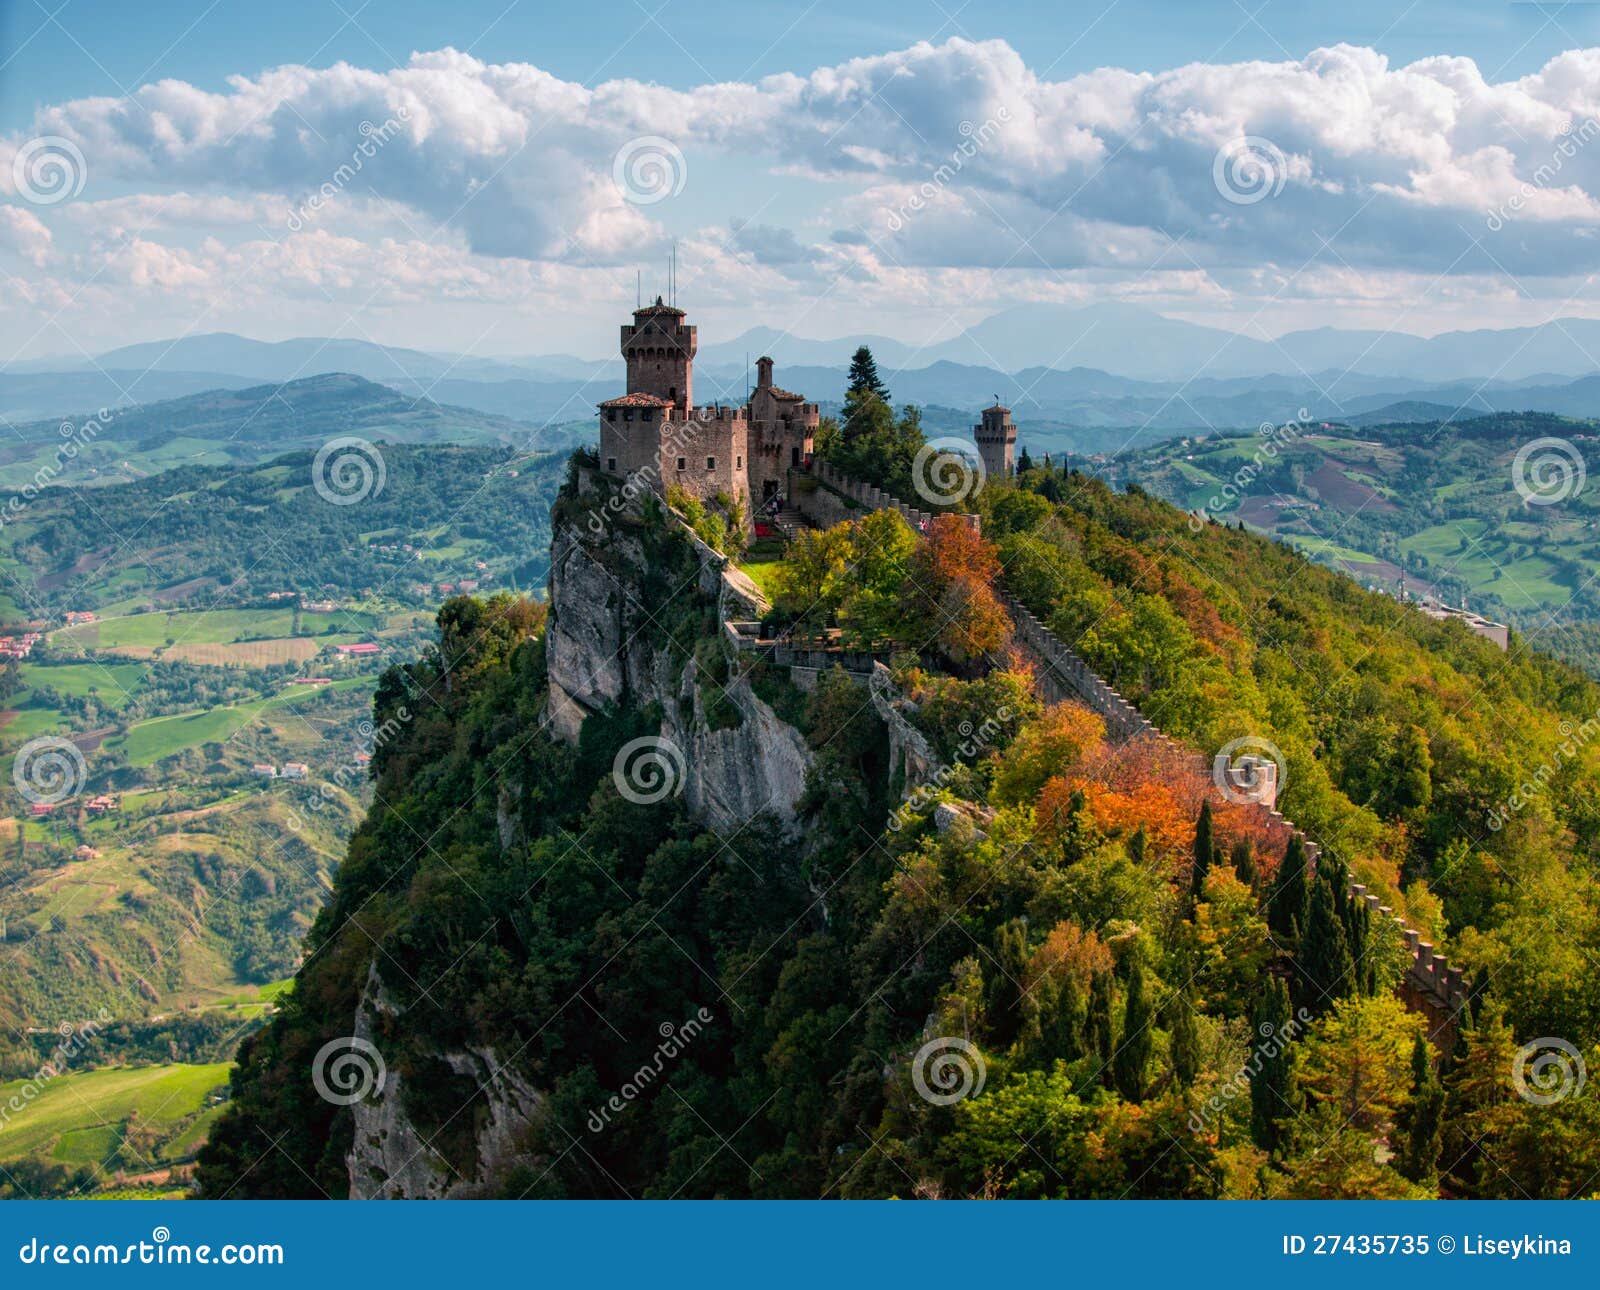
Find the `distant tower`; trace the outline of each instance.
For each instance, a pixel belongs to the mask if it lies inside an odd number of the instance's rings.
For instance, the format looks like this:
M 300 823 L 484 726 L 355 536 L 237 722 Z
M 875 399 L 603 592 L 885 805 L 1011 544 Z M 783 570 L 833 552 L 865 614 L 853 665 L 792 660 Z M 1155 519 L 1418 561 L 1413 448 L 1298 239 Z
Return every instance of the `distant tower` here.
M 1011 418 L 1011 410 L 997 403 L 983 410 L 981 424 L 974 428 L 974 435 L 986 475 L 995 478 L 1010 478 L 1014 471 L 1014 450 L 1018 432 Z
M 654 395 L 669 402 L 683 415 L 692 408 L 692 368 L 697 346 L 697 328 L 684 324 L 685 311 L 663 303 L 659 295 L 653 304 L 634 311 L 634 323 L 621 327 L 621 348 L 626 364 L 627 393 Z

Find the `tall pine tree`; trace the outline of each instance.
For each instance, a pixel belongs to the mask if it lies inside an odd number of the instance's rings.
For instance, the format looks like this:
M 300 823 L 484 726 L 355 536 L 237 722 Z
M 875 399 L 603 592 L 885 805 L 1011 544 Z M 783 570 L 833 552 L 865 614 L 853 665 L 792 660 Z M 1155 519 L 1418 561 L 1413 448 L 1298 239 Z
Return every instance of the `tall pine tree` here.
M 1445 1092 L 1433 1066 L 1431 1049 L 1426 1039 L 1420 1034 L 1415 1037 L 1412 1055 L 1412 1085 L 1410 1101 L 1396 1113 L 1395 1167 L 1404 1176 L 1414 1182 L 1431 1185 L 1435 1178 L 1441 1149 Z
M 1307 896 L 1306 861 L 1303 840 L 1292 835 L 1266 898 L 1266 911 L 1268 924 L 1280 946 L 1293 946 L 1305 921 Z
M 1146 992 L 1144 972 L 1141 964 L 1135 961 L 1129 973 L 1121 1039 L 1113 1058 L 1113 1081 L 1117 1089 L 1127 1101 L 1139 1103 L 1144 1096 L 1146 1073 L 1153 1047 L 1152 1010 Z
M 1313 881 L 1307 908 L 1306 924 L 1296 953 L 1299 1002 L 1315 1014 L 1326 1012 L 1336 1000 L 1355 993 L 1355 967 L 1344 925 L 1337 913 L 1336 882 L 1320 873 Z
M 1230 859 L 1236 875 L 1240 881 L 1253 889 L 1257 881 L 1253 847 L 1249 838 L 1239 838 L 1232 846 Z
M 1089 1049 L 1099 1063 L 1102 1082 L 1109 1082 L 1111 1061 L 1114 1045 L 1112 1014 L 1112 997 L 1113 979 L 1110 970 L 1097 972 L 1092 976 L 1085 1028 Z
M 1284 1158 L 1292 1149 L 1294 1127 L 1302 1105 L 1297 1083 L 1294 1054 L 1287 1031 L 1289 1020 L 1289 996 L 1283 980 L 1271 975 L 1252 1012 L 1252 1028 L 1258 1048 L 1253 1056 L 1250 1083 L 1251 1113 L 1251 1135 L 1257 1146 L 1276 1159 Z
M 889 390 L 881 379 L 869 347 L 863 345 L 856 350 L 849 365 L 848 392 L 864 391 L 870 393 L 887 406 L 891 401 Z
M 1203 893 L 1203 885 L 1212 863 L 1216 844 L 1214 836 L 1212 808 L 1208 798 L 1202 804 L 1196 824 L 1192 855 L 1190 882 L 1190 893 L 1192 901 L 1198 901 Z
M 1168 1006 L 1171 1059 L 1175 1078 L 1180 1087 L 1188 1088 L 1192 1086 L 1199 1072 L 1200 1062 L 1199 1040 L 1195 1019 L 1193 1001 L 1186 989 L 1176 995 Z

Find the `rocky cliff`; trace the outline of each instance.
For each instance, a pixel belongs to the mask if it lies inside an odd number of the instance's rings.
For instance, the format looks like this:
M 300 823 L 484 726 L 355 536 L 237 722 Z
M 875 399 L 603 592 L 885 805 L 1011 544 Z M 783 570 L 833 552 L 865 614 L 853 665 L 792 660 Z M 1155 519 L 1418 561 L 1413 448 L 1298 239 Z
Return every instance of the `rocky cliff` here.
M 652 498 L 608 504 L 616 495 L 587 472 L 579 471 L 554 526 L 545 645 L 549 695 L 544 715 L 549 735 L 576 748 L 586 719 L 627 709 L 659 716 L 659 735 L 646 739 L 665 779 L 655 790 L 681 795 L 690 817 L 703 828 L 733 835 L 761 817 L 790 832 L 815 759 L 802 734 L 756 694 L 747 672 L 739 666 L 737 640 L 724 624 L 757 618 L 768 608 L 759 588 Z M 405 1076 L 392 1060 L 380 1087 L 350 1108 L 355 1128 L 346 1158 L 352 1198 L 425 1198 L 469 1196 L 492 1191 L 522 1159 L 520 1143 L 538 1114 L 542 1096 L 491 1044 L 469 1044 L 428 1055 L 459 1087 L 468 1082 L 472 1112 L 450 1160 L 435 1147 L 439 1126 L 419 1126 L 407 1109 Z M 406 1031 L 405 1009 L 385 985 L 378 962 L 369 970 L 352 1025 L 355 1037 L 383 1052 L 385 1035 Z M 526 831 L 514 785 L 501 784 L 496 797 L 494 833 L 501 850 L 509 854 L 524 843 Z M 878 712 L 902 731 L 893 746 L 908 765 L 932 758 L 926 745 L 875 687 Z

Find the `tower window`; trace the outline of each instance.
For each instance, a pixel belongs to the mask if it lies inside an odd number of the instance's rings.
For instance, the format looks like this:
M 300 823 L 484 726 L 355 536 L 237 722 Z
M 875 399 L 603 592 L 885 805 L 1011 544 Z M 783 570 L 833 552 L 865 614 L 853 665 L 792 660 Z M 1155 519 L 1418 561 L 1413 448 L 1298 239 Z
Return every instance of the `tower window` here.
M 681 472 L 686 471 L 686 458 L 681 456 L 677 458 L 677 470 Z
M 652 409 L 641 409 L 641 420 L 645 422 L 650 422 L 652 419 Z
M 613 456 L 607 459 L 607 470 L 611 473 L 616 473 L 616 460 Z
M 736 459 L 736 469 L 742 469 L 743 467 L 742 456 L 738 456 Z
M 613 423 L 616 421 L 617 417 L 616 409 L 612 408 L 607 410 L 606 415 L 608 421 Z
M 709 455 L 706 459 L 706 468 L 709 472 L 715 469 L 715 457 Z

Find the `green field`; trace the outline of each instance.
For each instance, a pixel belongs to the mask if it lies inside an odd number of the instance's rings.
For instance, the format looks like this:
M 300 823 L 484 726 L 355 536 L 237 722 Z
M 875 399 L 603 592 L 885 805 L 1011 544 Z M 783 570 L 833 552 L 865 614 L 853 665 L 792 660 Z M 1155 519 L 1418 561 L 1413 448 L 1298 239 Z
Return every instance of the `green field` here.
M 71 626 L 51 634 L 51 644 L 61 648 L 112 650 L 129 647 L 151 651 L 173 644 L 222 644 L 286 638 L 295 635 L 295 612 L 287 608 L 140 613 Z M 351 610 L 331 613 L 300 613 L 298 635 L 311 636 L 372 631 L 376 625 L 371 615 Z
M 178 1160 L 192 1152 L 205 1127 L 189 1121 L 212 1106 L 210 1095 L 228 1082 L 230 1066 L 226 1064 L 106 1068 L 48 1078 L 41 1082 L 15 1081 L 0 1086 L 0 1159 L 13 1160 L 36 1156 L 71 1165 L 99 1165 L 117 1152 L 132 1116 L 152 1137 L 155 1145 L 142 1155 L 151 1165 Z M 13 1096 L 22 1109 L 10 1110 Z M 31 1087 L 31 1100 L 23 1100 Z
M 108 745 L 124 752 L 131 766 L 144 766 L 203 743 L 225 741 L 273 706 L 304 698 L 313 691 L 297 688 L 249 703 L 214 708 L 198 712 L 153 718 L 130 726 L 126 732 L 108 741 Z M 342 690 L 372 685 L 370 677 L 350 677 L 320 689 Z

